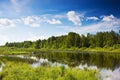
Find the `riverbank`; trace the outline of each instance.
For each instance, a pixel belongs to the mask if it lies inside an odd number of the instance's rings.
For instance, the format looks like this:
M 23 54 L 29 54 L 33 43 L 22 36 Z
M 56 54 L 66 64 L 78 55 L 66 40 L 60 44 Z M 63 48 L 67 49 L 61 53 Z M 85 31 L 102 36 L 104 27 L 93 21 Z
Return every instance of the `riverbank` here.
M 116 48 L 112 47 L 106 48 L 94 47 L 96 48 L 80 48 L 81 51 L 93 52 L 97 52 L 110 53 L 120 53 L 120 48 Z
M 84 47 L 82 48 L 73 48 L 59 49 L 40 49 L 26 48 L 21 48 L 7 47 L 0 47 L 0 54 L 29 54 L 34 53 L 47 52 L 92 52 L 101 53 L 99 52 L 108 53 L 120 53 L 120 48 L 108 47 L 110 48 L 99 48 L 101 47 L 89 48 Z

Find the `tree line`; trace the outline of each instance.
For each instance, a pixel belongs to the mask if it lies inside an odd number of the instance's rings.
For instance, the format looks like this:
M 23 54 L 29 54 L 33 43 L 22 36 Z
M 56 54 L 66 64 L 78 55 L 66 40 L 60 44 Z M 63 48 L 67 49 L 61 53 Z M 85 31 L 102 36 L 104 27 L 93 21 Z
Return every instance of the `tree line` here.
M 90 48 L 99 47 L 103 48 L 104 47 L 113 47 L 114 45 L 118 45 L 119 48 L 120 46 L 120 31 L 119 29 L 119 33 L 115 32 L 116 31 L 102 32 L 97 32 L 96 34 L 92 34 L 88 33 L 87 35 L 80 35 L 77 33 L 73 32 L 69 32 L 68 35 L 56 36 L 58 37 L 53 36 L 48 38 L 49 39 L 39 40 L 41 39 L 32 42 L 32 41 L 16 42 L 8 43 L 8 42 L 4 45 L 7 47 L 11 47 L 24 48 L 28 48 L 43 49 L 41 48 L 48 49 L 58 49 L 73 48 L 80 48 L 85 47 L 89 48 L 90 46 Z

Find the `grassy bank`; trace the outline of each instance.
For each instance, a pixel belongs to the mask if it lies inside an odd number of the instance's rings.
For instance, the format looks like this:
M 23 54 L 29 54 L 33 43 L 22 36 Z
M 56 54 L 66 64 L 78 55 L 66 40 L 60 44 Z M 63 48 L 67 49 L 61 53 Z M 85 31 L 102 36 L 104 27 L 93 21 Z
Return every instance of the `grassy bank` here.
M 0 47 L 0 54 L 26 54 L 30 53 L 36 49 L 28 48 L 20 48 L 8 47 Z
M 78 49 L 81 51 L 92 52 L 102 52 L 115 53 L 120 53 L 120 48 L 116 48 L 112 47 L 106 48 L 94 47 L 96 48 L 82 48 Z
M 46 66 L 48 67 L 43 66 L 45 67 L 41 66 L 36 68 L 34 68 L 29 65 L 25 63 L 18 63 L 8 62 L 5 66 L 0 74 L 0 78 L 1 78 L 0 80 L 98 80 L 98 76 L 97 78 L 98 73 L 94 70 L 86 70 L 88 69 L 84 70 L 85 71 L 75 68 L 76 69 L 71 68 L 67 68 L 67 69 L 63 67 L 54 67 L 48 66 L 50 67 Z
M 120 48 L 111 47 L 105 48 L 96 47 L 94 48 L 85 48 L 87 47 L 80 48 L 76 48 L 72 47 L 74 48 L 59 49 L 42 49 L 44 48 L 40 49 L 26 48 L 20 48 L 6 47 L 0 47 L 0 54 L 28 54 L 34 52 L 39 52 L 40 53 L 42 51 L 46 51 L 50 52 L 48 51 L 57 52 L 105 52 L 116 53 L 120 53 Z

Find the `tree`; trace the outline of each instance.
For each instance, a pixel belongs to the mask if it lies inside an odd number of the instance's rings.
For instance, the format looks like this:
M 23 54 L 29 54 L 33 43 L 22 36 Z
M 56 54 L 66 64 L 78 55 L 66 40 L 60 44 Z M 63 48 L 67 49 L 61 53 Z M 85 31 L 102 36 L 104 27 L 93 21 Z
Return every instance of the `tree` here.
M 88 46 L 89 47 L 95 47 L 95 42 L 94 35 L 93 35 L 89 33 L 87 34 Z
M 81 47 L 89 47 L 89 43 L 87 37 L 86 38 L 83 34 L 81 37 L 81 41 L 80 44 L 81 42 Z
M 66 46 L 67 48 L 74 47 L 79 47 L 80 42 L 80 38 L 79 34 L 73 32 L 69 32 L 71 33 L 68 33 L 68 35 L 66 39 Z
M 31 47 L 32 43 L 31 41 L 24 41 L 24 45 L 23 46 L 24 48 L 28 48 Z
M 41 40 L 40 39 L 34 42 L 34 48 L 36 49 L 40 49 L 41 47 Z
M 103 33 L 101 32 L 97 32 L 97 34 L 95 36 L 95 41 L 96 45 L 95 43 L 96 47 L 103 47 L 103 41 L 104 41 L 103 37 Z

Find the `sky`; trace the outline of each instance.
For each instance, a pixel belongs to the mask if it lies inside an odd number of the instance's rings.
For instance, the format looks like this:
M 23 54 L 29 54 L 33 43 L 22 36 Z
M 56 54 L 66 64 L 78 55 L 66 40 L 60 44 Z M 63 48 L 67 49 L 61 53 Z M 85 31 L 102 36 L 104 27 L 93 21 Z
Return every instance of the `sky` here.
M 100 32 L 109 31 L 113 30 L 118 32 L 120 29 L 120 0 L 0 0 L 0 45 L 4 45 L 7 42 L 20 42 L 28 40 L 34 41 L 40 39 L 47 39 L 48 37 L 55 36 L 65 35 L 69 32 L 75 32 L 77 33 L 86 35 L 88 33 L 95 34 L 96 32 Z

